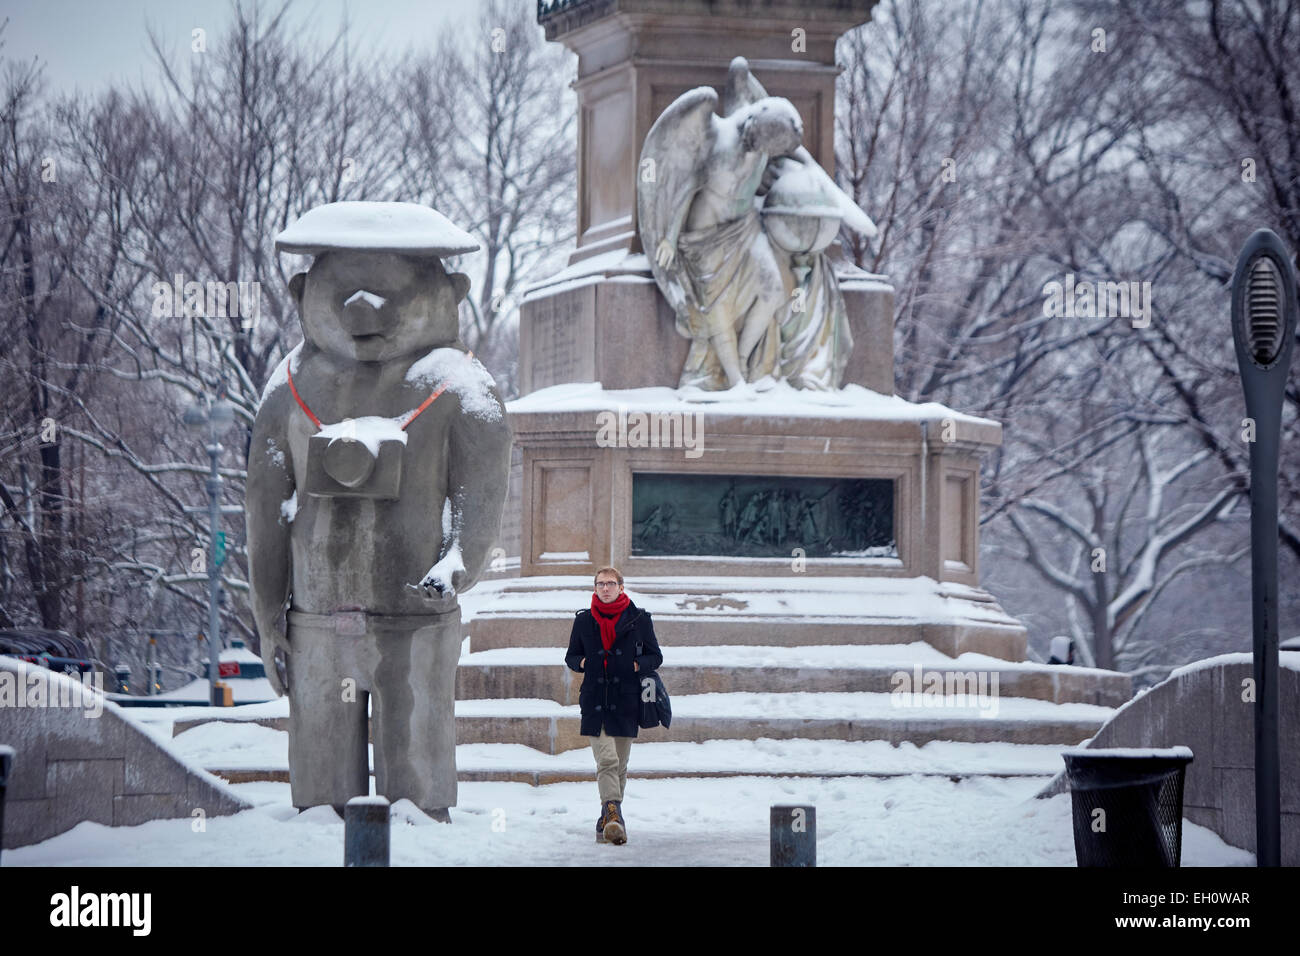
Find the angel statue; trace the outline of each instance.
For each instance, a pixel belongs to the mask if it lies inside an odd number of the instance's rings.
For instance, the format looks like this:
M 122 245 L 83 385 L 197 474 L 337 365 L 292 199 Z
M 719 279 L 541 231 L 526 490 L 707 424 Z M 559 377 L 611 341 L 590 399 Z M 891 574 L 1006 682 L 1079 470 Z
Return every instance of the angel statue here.
M 715 112 L 719 95 L 710 87 L 698 87 L 679 96 L 652 125 L 642 149 L 638 182 L 639 231 L 656 283 L 676 313 L 676 329 L 692 342 L 678 385 L 706 390 L 739 389 L 783 379 L 798 388 L 837 390 L 852 344 L 843 300 L 826 252 L 842 223 L 872 239 L 877 234 L 873 222 L 829 177 L 801 144 L 803 132 L 800 116 L 788 99 L 768 96 L 742 56 L 731 62 L 720 114 Z

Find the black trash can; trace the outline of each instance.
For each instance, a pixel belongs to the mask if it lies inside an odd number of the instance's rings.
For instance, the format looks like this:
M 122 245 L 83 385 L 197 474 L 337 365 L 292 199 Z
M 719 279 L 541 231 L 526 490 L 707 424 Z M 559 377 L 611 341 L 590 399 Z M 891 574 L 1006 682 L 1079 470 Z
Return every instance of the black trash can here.
M 1155 868 L 1180 866 L 1183 787 L 1186 766 L 1193 760 L 1192 751 L 1188 747 L 1160 748 L 1087 749 L 1063 753 L 1072 799 L 1073 827 L 1078 867 L 1136 867 Z

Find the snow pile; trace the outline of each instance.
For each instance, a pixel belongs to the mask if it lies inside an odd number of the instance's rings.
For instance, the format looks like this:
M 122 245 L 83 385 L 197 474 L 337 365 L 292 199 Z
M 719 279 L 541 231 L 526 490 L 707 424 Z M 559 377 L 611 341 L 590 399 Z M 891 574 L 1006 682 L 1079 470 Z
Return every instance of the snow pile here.
M 805 417 L 910 422 L 950 420 L 997 426 L 996 422 L 956 411 L 936 402 L 912 403 L 896 395 L 887 396 L 856 384 L 849 384 L 836 391 L 825 392 L 795 388 L 782 380 L 764 391 L 749 389 L 730 390 L 725 393 L 657 386 L 627 389 L 605 389 L 600 382 L 566 383 L 541 389 L 507 403 L 507 410 L 513 413 L 546 413 L 614 410 L 620 405 L 646 412 L 702 413 L 714 416 L 767 416 L 777 418 Z
M 378 456 L 380 446 L 383 441 L 398 441 L 403 445 L 407 443 L 408 434 L 401 426 L 409 418 L 410 412 L 393 418 L 374 416 L 345 419 L 336 423 L 322 425 L 316 435 L 332 439 L 349 439 L 361 442 L 373 456 Z
M 278 251 L 315 255 L 328 250 L 385 251 L 446 257 L 475 251 L 480 247 L 476 240 L 434 209 L 413 203 L 364 201 L 343 201 L 318 206 L 309 210 L 276 237 L 275 242 Z
M 260 402 L 264 403 L 272 393 L 279 388 L 288 384 L 288 376 L 290 372 L 298 373 L 303 343 L 299 342 L 276 366 L 268 380 L 261 394 Z
M 500 421 L 501 409 L 493 392 L 494 380 L 479 360 L 456 348 L 442 347 L 433 350 L 413 363 L 406 374 L 406 381 L 432 389 L 445 383 L 447 390 L 457 395 L 465 413 L 485 421 Z

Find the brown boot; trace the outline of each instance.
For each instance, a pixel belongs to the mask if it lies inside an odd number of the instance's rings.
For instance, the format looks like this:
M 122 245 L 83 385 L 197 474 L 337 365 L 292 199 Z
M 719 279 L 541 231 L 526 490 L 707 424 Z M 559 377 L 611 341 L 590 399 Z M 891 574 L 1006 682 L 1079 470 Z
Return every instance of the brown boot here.
M 626 831 L 621 812 L 620 801 L 606 801 L 605 823 L 603 834 L 605 842 L 620 845 L 626 843 Z

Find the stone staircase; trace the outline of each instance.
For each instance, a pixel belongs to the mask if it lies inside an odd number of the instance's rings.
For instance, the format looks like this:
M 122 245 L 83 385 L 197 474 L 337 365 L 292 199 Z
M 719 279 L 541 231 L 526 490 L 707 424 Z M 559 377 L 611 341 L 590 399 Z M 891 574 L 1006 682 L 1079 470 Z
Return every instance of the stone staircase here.
M 1025 632 L 985 591 L 923 579 L 818 578 L 806 580 L 734 579 L 696 584 L 665 578 L 628 583 L 634 602 L 651 610 L 666 662 L 660 673 L 672 697 L 673 727 L 641 731 L 628 772 L 631 778 L 732 775 L 795 776 L 1049 776 L 1061 768 L 1060 751 L 1090 738 L 1132 693 L 1126 674 L 1023 661 Z M 486 581 L 464 598 L 468 635 L 457 680 L 458 765 L 462 781 L 509 780 L 538 784 L 594 778 L 588 739 L 579 733 L 578 690 L 582 677 L 562 664 L 574 611 L 590 602 L 589 579 L 558 577 Z M 176 736 L 212 720 L 245 719 L 278 730 L 287 730 L 287 704 L 280 702 L 221 715 L 193 714 L 174 721 Z M 209 766 L 230 782 L 288 779 L 287 763 L 272 758 L 265 767 Z

